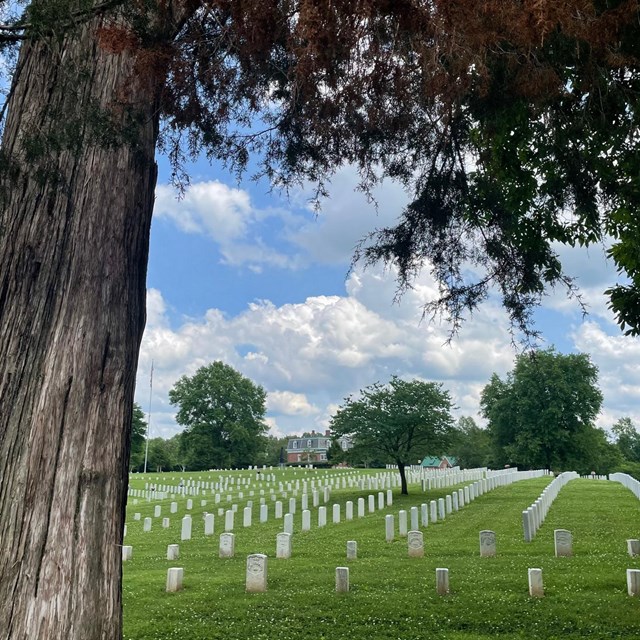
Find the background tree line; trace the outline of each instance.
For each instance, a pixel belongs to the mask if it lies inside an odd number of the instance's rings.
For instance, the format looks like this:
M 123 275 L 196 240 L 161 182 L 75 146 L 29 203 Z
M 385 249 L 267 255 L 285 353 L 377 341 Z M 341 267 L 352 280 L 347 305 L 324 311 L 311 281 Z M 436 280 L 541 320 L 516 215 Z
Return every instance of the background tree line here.
M 455 457 L 459 465 L 467 468 L 516 466 L 521 469 L 544 468 L 603 474 L 621 470 L 640 478 L 640 435 L 629 417 L 619 419 L 609 434 L 594 425 L 603 401 L 597 382 L 597 369 L 586 354 L 561 354 L 550 348 L 517 356 L 514 367 L 503 379 L 494 374 L 481 393 L 481 415 L 487 427 L 480 427 L 472 417 L 464 416 L 454 422 L 451 413 L 453 406 L 449 393 L 439 384 L 417 380 L 407 381 L 394 377 L 386 384 L 376 383 L 360 391 L 359 396 L 347 398 L 330 421 L 333 440 L 327 454 L 329 464 L 347 463 L 352 466 L 381 467 L 391 462 L 399 467 L 406 491 L 405 467 L 418 463 L 426 456 L 449 455 Z M 168 440 L 158 437 L 148 440 L 147 471 L 192 470 L 259 465 L 275 466 L 286 460 L 287 441 L 298 435 L 269 436 L 264 422 L 266 391 L 223 362 L 215 362 L 176 382 L 168 397 L 178 408 L 176 419 L 185 429 Z M 142 409 L 135 404 L 132 425 L 130 471 L 144 470 L 146 424 Z M 343 451 L 337 437 L 350 436 L 353 446 Z M 306 430 L 301 437 L 313 436 Z

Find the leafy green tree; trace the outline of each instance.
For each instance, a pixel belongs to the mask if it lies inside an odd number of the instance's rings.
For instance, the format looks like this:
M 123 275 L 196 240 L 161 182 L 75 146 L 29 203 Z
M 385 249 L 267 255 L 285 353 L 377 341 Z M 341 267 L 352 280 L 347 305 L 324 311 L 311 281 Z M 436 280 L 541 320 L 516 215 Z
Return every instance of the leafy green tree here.
M 176 451 L 169 441 L 159 437 L 150 439 L 149 443 L 148 454 L 147 468 L 149 472 L 157 472 L 173 470 L 177 466 L 177 461 L 175 455 Z
M 466 468 L 476 468 L 490 465 L 492 460 L 492 449 L 489 431 L 478 426 L 472 417 L 461 416 L 458 420 L 449 452 L 457 459 L 459 466 Z
M 578 446 L 579 447 L 572 465 L 572 469 L 583 475 L 587 475 L 595 471 L 596 474 L 607 474 L 621 470 L 621 467 L 624 463 L 624 459 L 615 445 L 609 441 L 604 430 L 599 428 L 587 429 L 584 436 L 579 439 Z
M 611 428 L 618 449 L 623 458 L 630 462 L 635 462 L 640 463 L 640 435 L 630 417 L 622 417 Z
M 286 449 L 289 438 L 294 436 L 284 436 L 280 438 L 271 435 L 267 435 L 265 445 L 264 460 L 263 464 L 274 466 L 278 466 L 280 462 L 282 450 L 284 449 L 284 459 L 286 463 Z
M 602 395 L 597 385 L 597 369 L 586 354 L 560 354 L 551 349 L 519 355 L 513 370 L 502 381 L 495 373 L 482 392 L 481 399 L 482 414 L 488 421 L 488 427 L 498 462 L 514 464 L 526 468 L 571 469 L 580 464 L 588 454 L 595 430 L 593 425 L 602 405 Z
M 444 453 L 452 432 L 451 400 L 448 392 L 440 384 L 416 380 L 406 381 L 394 376 L 386 386 L 376 383 L 360 391 L 359 399 L 347 398 L 331 420 L 331 431 L 335 436 L 350 435 L 356 447 L 368 451 L 373 457 L 379 456 L 397 465 L 401 478 L 402 494 L 408 494 L 405 467 L 428 453 L 433 454 Z
M 144 414 L 140 406 L 136 403 L 134 403 L 132 419 L 132 424 L 130 438 L 131 445 L 129 466 L 130 470 L 137 470 L 144 465 L 145 445 L 147 424 L 144 418 Z
M 170 402 L 179 407 L 175 420 L 185 427 L 180 442 L 185 464 L 190 470 L 203 470 L 213 468 L 239 467 L 257 463 L 264 450 L 264 436 L 268 428 L 264 421 L 266 393 L 262 387 L 254 383 L 226 364 L 218 361 L 202 367 L 192 377 L 184 376 L 177 381 L 169 393 Z
M 332 465 L 338 464 L 346 460 L 346 452 L 342 448 L 336 438 L 332 438 L 330 445 L 327 451 L 327 459 Z

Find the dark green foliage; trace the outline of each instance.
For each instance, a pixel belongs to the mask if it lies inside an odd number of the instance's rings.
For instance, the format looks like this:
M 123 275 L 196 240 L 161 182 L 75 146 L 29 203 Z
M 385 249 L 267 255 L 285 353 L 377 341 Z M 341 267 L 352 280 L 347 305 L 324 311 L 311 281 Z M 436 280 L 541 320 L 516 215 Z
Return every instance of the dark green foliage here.
M 341 447 L 337 440 L 334 438 L 331 442 L 330 446 L 327 452 L 327 460 L 332 464 L 338 464 L 345 461 L 346 457 L 346 453 Z
M 402 493 L 407 493 L 405 466 L 414 464 L 427 454 L 435 455 L 445 452 L 452 431 L 451 400 L 448 391 L 442 389 L 441 384 L 416 380 L 406 381 L 394 376 L 386 386 L 376 383 L 360 391 L 359 399 L 348 398 L 331 419 L 331 432 L 335 436 L 351 435 L 354 445 L 354 451 L 348 453 L 348 459 L 358 456 L 372 460 L 380 459 L 384 462 L 391 462 L 398 465 L 402 483 Z
M 175 420 L 185 427 L 180 442 L 184 463 L 189 470 L 236 467 L 258 463 L 264 451 L 264 435 L 267 429 L 264 419 L 266 394 L 263 388 L 243 376 L 233 368 L 217 360 L 210 365 L 200 368 L 192 377 L 184 376 L 177 382 L 169 393 L 170 402 L 179 407 Z
M 474 468 L 488 466 L 492 466 L 493 456 L 490 435 L 487 429 L 480 428 L 471 417 L 462 416 L 458 421 L 449 451 L 457 460 L 458 465 L 462 468 Z
M 586 354 L 561 354 L 549 349 L 518 356 L 513 370 L 502 380 L 494 374 L 490 382 L 483 390 L 481 400 L 482 414 L 488 421 L 488 428 L 493 444 L 497 461 L 500 465 L 508 463 L 523 468 L 547 468 L 555 471 L 574 470 L 587 473 L 589 464 L 599 473 L 603 460 L 594 454 L 607 444 L 603 433 L 593 426 L 602 404 L 602 395 L 597 385 L 597 369 Z
M 636 4 L 624 1 L 542 0 L 524 5 L 516 0 L 478 4 L 462 0 L 434 4 L 407 1 L 365 0 L 359 3 L 316 3 L 281 0 L 142 2 L 71 0 L 33 0 L 23 17 L 13 17 L 0 39 L 45 38 L 56 41 L 96 15 L 106 15 L 99 35 L 100 47 L 135 50 L 145 77 L 162 88 L 160 148 L 172 160 L 175 182 L 188 181 L 183 170 L 186 159 L 204 154 L 242 173 L 253 154 L 260 167 L 257 173 L 286 188 L 304 179 L 315 183 L 320 196 L 331 173 L 348 162 L 359 169 L 366 192 L 384 177 L 399 179 L 414 197 L 396 226 L 378 230 L 363 241 L 354 258 L 369 263 L 382 260 L 398 266 L 400 289 L 408 288 L 416 274 L 426 266 L 441 286 L 440 295 L 424 311 L 448 314 L 454 329 L 496 287 L 516 329 L 535 337 L 531 313 L 549 287 L 564 286 L 570 296 L 578 294 L 570 274 L 565 273 L 555 246 L 589 246 L 613 239 L 609 254 L 621 279 L 606 291 L 623 332 L 640 333 L 640 240 L 637 232 L 640 141 L 634 134 L 640 122 L 640 43 Z M 112 130 L 108 113 L 93 114 L 85 108 L 87 143 L 127 143 L 128 132 Z M 66 114 L 51 114 L 58 122 L 35 146 L 35 151 L 64 140 L 72 147 L 78 141 L 64 135 Z M 104 134 L 90 131 L 103 123 Z
M 177 444 L 159 437 L 149 440 L 147 467 L 148 472 L 157 472 L 174 470 L 177 465 Z
M 139 470 L 144 465 L 145 445 L 145 441 L 147 428 L 147 424 L 144 418 L 144 414 L 140 406 L 134 402 L 130 443 L 130 455 L 129 466 L 130 470 Z
M 611 430 L 615 439 L 615 443 L 621 455 L 626 461 L 634 463 L 640 463 L 640 435 L 637 431 L 633 422 L 629 417 L 622 417 L 613 426 Z
M 283 461 L 286 462 L 286 448 L 289 437 L 295 437 L 293 436 L 286 436 L 279 438 L 270 435 L 265 438 L 264 453 L 264 457 L 262 463 L 271 466 L 278 466 L 281 461 L 281 454 L 284 447 L 285 451 Z

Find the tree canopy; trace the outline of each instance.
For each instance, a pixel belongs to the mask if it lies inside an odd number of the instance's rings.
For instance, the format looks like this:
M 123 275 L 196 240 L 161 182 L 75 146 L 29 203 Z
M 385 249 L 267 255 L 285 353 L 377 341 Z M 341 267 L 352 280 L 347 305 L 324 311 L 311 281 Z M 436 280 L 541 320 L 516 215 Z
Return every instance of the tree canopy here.
M 602 395 L 597 384 L 597 369 L 586 354 L 560 354 L 551 349 L 519 355 L 514 368 L 503 381 L 495 373 L 482 391 L 481 400 L 482 414 L 487 420 L 498 464 L 508 463 L 527 468 L 545 468 L 555 470 L 575 470 L 589 472 L 584 468 L 596 463 L 598 446 L 606 442 L 604 433 L 594 427 L 602 402 Z
M 142 408 L 136 403 L 134 404 L 132 419 L 132 425 L 130 437 L 131 447 L 130 451 L 129 468 L 132 470 L 136 470 L 144 466 L 145 446 L 145 442 L 147 426 Z
M 331 431 L 334 436 L 348 435 L 352 437 L 355 449 L 363 449 L 373 458 L 380 457 L 385 461 L 397 464 L 401 477 L 403 494 L 408 494 L 405 466 L 413 463 L 427 455 L 436 455 L 444 453 L 450 437 L 453 421 L 451 414 L 452 403 L 448 392 L 442 388 L 442 384 L 417 380 L 405 381 L 395 376 L 385 385 L 376 383 L 360 391 L 358 399 L 348 397 L 331 420 Z
M 179 407 L 175 420 L 186 428 L 179 439 L 184 463 L 191 470 L 237 467 L 258 463 L 263 456 L 266 444 L 264 436 L 268 428 L 264 421 L 266 394 L 263 388 L 242 375 L 237 370 L 219 361 L 199 369 L 192 377 L 184 376 L 177 381 L 169 393 L 170 402 Z
M 355 257 L 369 263 L 381 260 L 397 264 L 401 290 L 425 266 L 441 285 L 441 294 L 425 311 L 446 313 L 457 328 L 465 312 L 479 304 L 495 284 L 516 328 L 532 334 L 531 312 L 547 288 L 561 285 L 576 294 L 571 274 L 564 273 L 556 245 L 590 245 L 612 240 L 608 252 L 621 278 L 606 291 L 621 328 L 632 335 L 640 331 L 640 242 L 637 227 L 638 120 L 640 43 L 636 2 L 625 0 L 544 0 L 539 2 L 446 0 L 426 3 L 415 0 L 346 2 L 187 0 L 145 3 L 37 0 L 1 32 L 5 43 L 75 31 L 82 22 L 100 16 L 99 45 L 114 51 L 130 48 L 162 89 L 160 147 L 174 163 L 174 176 L 179 182 L 185 159 L 203 152 L 242 172 L 252 152 L 262 159 L 261 173 L 280 186 L 310 178 L 323 193 L 328 175 L 348 161 L 359 168 L 366 191 L 386 176 L 402 181 L 414 198 L 396 226 L 376 231 L 361 245 Z M 93 114 L 103 127 L 109 127 L 109 114 Z
M 493 467 L 493 453 L 489 431 L 478 426 L 473 417 L 463 416 L 458 419 L 453 436 L 452 445 L 448 452 L 455 457 L 459 466 L 463 468 L 475 468 L 487 466 Z

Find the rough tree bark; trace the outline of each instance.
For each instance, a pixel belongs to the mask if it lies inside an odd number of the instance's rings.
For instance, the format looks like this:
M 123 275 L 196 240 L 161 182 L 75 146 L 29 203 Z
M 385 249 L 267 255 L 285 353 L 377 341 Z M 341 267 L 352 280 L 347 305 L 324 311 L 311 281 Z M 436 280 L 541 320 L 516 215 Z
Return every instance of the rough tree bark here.
M 121 637 L 121 550 L 127 480 L 128 443 L 138 351 L 145 320 L 145 283 L 149 233 L 156 177 L 154 150 L 157 137 L 159 87 L 137 72 L 135 51 L 106 51 L 96 34 L 102 19 L 98 17 L 65 37 L 24 43 L 20 52 L 2 145 L 2 156 L 12 164 L 0 174 L 0 517 L 0 639 L 116 639 Z M 119 139 L 118 129 L 126 130 L 126 139 Z

